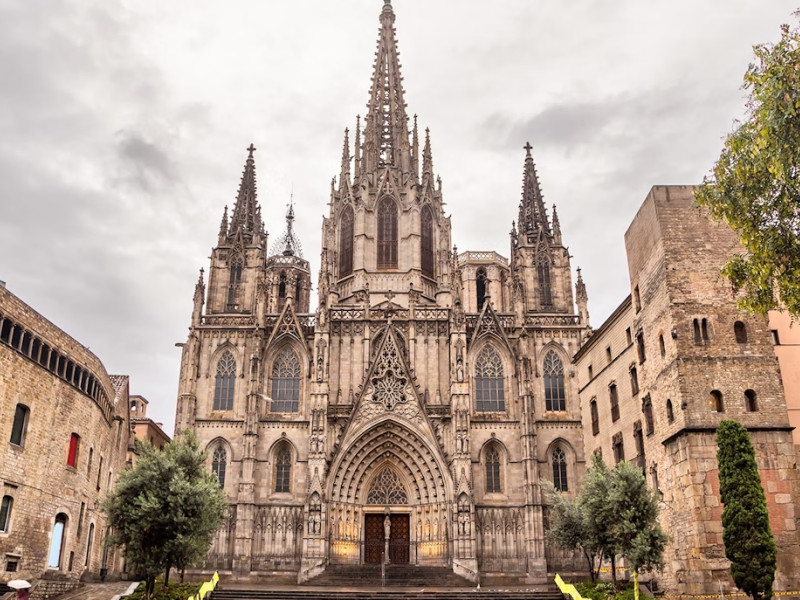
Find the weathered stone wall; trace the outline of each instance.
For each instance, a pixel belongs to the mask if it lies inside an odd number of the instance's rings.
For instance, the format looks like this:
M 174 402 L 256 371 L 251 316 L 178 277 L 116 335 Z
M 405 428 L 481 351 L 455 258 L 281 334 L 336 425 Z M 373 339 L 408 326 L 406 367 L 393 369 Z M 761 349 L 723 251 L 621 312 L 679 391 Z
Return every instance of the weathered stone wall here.
M 11 322 L 40 343 L 15 342 L 13 337 L 0 339 L 0 433 L 5 445 L 0 463 L 0 483 L 4 494 L 14 498 L 7 531 L 0 534 L 0 560 L 5 571 L 10 560 L 19 560 L 14 578 L 39 579 L 48 571 L 60 572 L 68 579 L 97 574 L 102 565 L 106 521 L 98 505 L 119 472 L 125 467 L 129 433 L 127 377 L 109 377 L 99 360 L 85 348 L 6 290 L 0 288 L 0 325 Z M 57 514 L 66 515 L 60 563 L 57 568 L 48 568 L 48 557 Z M 17 404 L 25 405 L 29 410 L 21 444 L 10 443 Z M 50 369 L 40 353 L 43 343 L 70 362 L 72 367 Z M 72 433 L 80 435 L 76 466 L 66 465 Z M 87 387 L 89 373 L 100 387 Z M 79 365 L 83 376 L 68 377 L 69 372 L 76 373 Z M 90 537 L 92 541 L 90 557 L 87 553 Z

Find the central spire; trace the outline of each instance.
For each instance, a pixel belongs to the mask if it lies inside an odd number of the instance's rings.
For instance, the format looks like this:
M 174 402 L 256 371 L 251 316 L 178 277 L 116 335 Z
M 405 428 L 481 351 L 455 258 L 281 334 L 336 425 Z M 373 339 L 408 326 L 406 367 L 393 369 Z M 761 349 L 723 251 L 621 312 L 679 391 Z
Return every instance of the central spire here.
M 541 231 L 548 236 L 552 236 L 545 208 L 534 161 L 531 153 L 532 147 L 529 142 L 525 144 L 526 155 L 524 169 L 522 196 L 519 209 L 519 231 L 521 236 L 530 236 Z
M 410 166 L 410 156 L 408 120 L 400 70 L 400 65 L 394 26 L 395 17 L 390 0 L 384 0 L 384 4 L 380 17 L 381 26 L 378 41 L 364 136 L 364 155 L 367 160 L 366 169 L 371 170 L 377 167 L 392 165 L 408 170 Z

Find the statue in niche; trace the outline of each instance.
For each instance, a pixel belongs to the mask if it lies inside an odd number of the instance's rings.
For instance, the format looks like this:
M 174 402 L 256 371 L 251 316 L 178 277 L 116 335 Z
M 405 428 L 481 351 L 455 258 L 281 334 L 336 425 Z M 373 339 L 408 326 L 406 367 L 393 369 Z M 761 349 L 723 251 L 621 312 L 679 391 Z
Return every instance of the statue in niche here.
M 461 356 L 458 356 L 456 362 L 456 377 L 458 382 L 463 382 L 464 378 L 463 360 Z
M 317 365 L 317 379 L 318 383 L 323 381 L 324 373 L 324 366 L 323 359 L 321 356 L 318 358 Z
M 391 521 L 390 516 L 388 510 L 385 514 L 384 523 L 385 540 L 389 540 L 390 538 L 391 526 Z

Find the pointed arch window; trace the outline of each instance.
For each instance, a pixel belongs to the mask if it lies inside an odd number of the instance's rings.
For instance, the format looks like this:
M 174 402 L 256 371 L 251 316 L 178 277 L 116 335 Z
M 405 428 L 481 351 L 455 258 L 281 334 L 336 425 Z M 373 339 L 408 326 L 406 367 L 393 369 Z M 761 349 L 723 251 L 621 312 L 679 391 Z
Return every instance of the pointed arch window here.
M 275 481 L 275 486 L 274 491 L 277 493 L 290 493 L 291 469 L 291 453 L 288 447 L 284 443 L 277 452 L 276 460 Z
M 278 354 L 273 365 L 272 376 L 272 402 L 271 411 L 276 412 L 294 413 L 299 411 L 300 378 L 301 374 L 299 361 L 294 351 L 288 345 Z
M 552 306 L 552 301 L 551 278 L 549 260 L 545 258 L 538 262 L 537 271 L 540 303 L 543 308 Z
M 354 218 L 353 209 L 350 207 L 346 207 L 342 215 L 340 225 L 339 262 L 339 277 L 345 277 L 353 273 Z
M 279 298 L 286 298 L 287 292 L 287 277 L 285 272 L 281 272 L 279 279 L 279 285 L 278 294 Z
M 568 491 L 567 470 L 567 458 L 563 449 L 558 445 L 554 450 L 552 454 L 553 482 L 555 489 L 563 492 Z
M 432 279 L 434 278 L 434 255 L 433 226 L 433 213 L 428 205 L 423 207 L 421 214 L 421 267 L 423 275 Z
M 550 350 L 545 357 L 543 366 L 545 390 L 545 402 L 547 411 L 566 411 L 564 371 L 563 363 L 554 350 Z
M 475 382 L 476 410 L 480 412 L 493 412 L 505 410 L 504 393 L 504 377 L 502 361 L 496 351 L 490 346 L 485 346 L 478 356 L 475 368 Z
M 599 418 L 598 407 L 596 398 L 592 398 L 590 405 L 591 420 L 592 426 L 592 431 L 593 435 L 599 435 Z
M 215 389 L 213 405 L 213 410 L 232 410 L 233 406 L 234 390 L 236 371 L 236 362 L 231 352 L 226 350 L 218 361 L 217 366 L 215 382 Z
M 378 207 L 377 220 L 378 229 L 377 234 L 377 267 L 380 269 L 393 269 L 397 268 L 398 260 L 398 221 L 397 206 L 393 200 L 389 197 L 385 197 L 380 200 Z
M 228 301 L 228 310 L 235 310 L 238 306 L 238 301 L 242 278 L 243 263 L 241 257 L 236 257 L 231 261 L 229 278 Z
M 500 454 L 495 446 L 492 446 L 487 449 L 485 461 L 486 471 L 486 493 L 501 493 L 502 491 L 500 476 Z
M 476 277 L 477 310 L 480 312 L 484 305 L 487 286 L 487 277 L 486 270 L 482 267 L 477 270 Z
M 224 488 L 227 462 L 227 453 L 225 449 L 221 444 L 215 448 L 212 457 L 212 473 L 217 477 L 220 487 Z

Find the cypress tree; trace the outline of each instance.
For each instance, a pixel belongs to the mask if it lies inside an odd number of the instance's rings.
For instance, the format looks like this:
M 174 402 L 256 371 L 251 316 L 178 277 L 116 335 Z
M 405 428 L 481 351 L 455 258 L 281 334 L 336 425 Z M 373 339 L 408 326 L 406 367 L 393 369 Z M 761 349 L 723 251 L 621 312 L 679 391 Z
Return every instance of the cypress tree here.
M 755 452 L 746 429 L 738 421 L 725 420 L 720 423 L 717 434 L 720 494 L 724 507 L 722 516 L 724 545 L 727 558 L 731 561 L 731 573 L 737 587 L 756 600 L 769 600 L 772 595 L 772 586 L 775 574 L 777 549 L 770 527 L 766 501 L 755 458 Z

